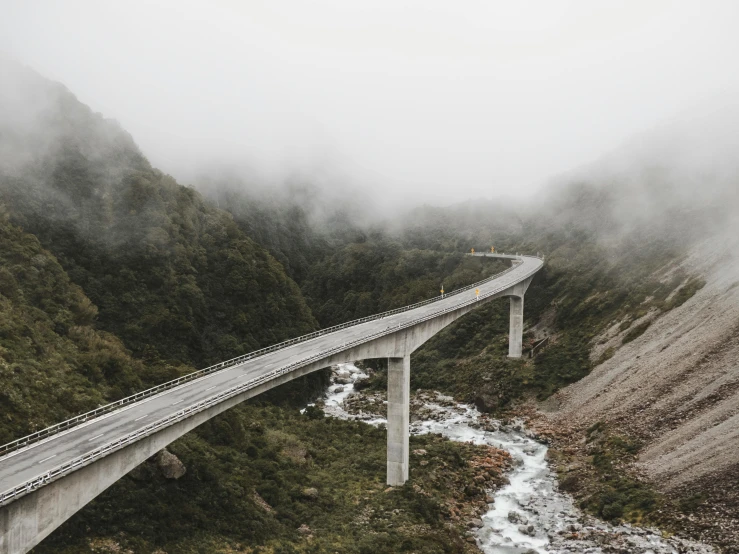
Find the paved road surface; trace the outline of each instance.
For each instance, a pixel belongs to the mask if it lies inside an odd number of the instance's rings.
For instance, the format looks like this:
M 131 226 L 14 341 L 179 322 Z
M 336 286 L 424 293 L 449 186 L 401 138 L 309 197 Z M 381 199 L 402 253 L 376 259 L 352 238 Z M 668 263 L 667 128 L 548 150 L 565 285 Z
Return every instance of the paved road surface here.
M 419 320 L 432 313 L 467 302 L 476 295 L 473 289 L 418 308 L 336 331 L 302 343 L 298 343 L 192 381 L 65 431 L 26 448 L 0 458 L 0 492 L 5 492 L 29 480 L 42 475 L 66 462 L 138 429 L 245 381 L 303 359 L 308 359 L 327 350 L 398 325 Z M 539 269 L 542 263 L 538 258 L 521 256 L 521 262 L 515 268 L 497 278 L 479 286 L 481 296 L 515 284 Z

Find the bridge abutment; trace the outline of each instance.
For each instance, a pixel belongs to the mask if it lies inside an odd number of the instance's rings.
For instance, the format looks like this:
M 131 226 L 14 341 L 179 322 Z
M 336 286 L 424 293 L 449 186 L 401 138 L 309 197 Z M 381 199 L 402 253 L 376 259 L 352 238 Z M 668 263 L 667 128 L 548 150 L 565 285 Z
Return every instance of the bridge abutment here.
M 410 384 L 410 355 L 398 358 L 388 358 L 387 451 L 387 484 L 391 486 L 403 485 L 409 478 L 409 422 Z

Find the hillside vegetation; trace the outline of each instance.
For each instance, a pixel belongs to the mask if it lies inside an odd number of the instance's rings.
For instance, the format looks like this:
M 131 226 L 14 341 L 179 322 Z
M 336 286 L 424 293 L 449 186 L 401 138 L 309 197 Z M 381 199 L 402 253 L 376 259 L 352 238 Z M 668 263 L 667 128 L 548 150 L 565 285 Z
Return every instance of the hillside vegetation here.
M 603 367 L 632 367 L 622 352 L 631 352 L 703 290 L 706 277 L 684 260 L 687 250 L 723 220 L 727 203 L 689 207 L 672 202 L 656 217 L 644 217 L 623 202 L 618 183 L 573 183 L 520 215 L 495 203 L 479 202 L 442 209 L 422 207 L 407 214 L 402 225 L 360 222 L 373 209 L 370 205 L 315 209 L 320 203 L 300 186 L 274 200 L 235 187 L 201 193 L 152 168 L 127 132 L 77 101 L 69 91 L 25 69 L 7 67 L 10 85 L 0 84 L 0 380 L 0 443 L 107 401 L 212 363 L 316 329 L 436 296 L 442 283 L 448 292 L 502 270 L 506 264 L 463 256 L 471 248 L 546 254 L 546 264 L 526 293 L 526 349 L 545 337 L 549 340 L 534 359 L 507 359 L 508 305 L 502 300 L 470 313 L 427 342 L 412 358 L 412 387 L 445 391 L 488 411 L 508 417 L 526 399 L 542 400 L 589 375 L 599 387 Z M 482 498 L 480 487 L 465 487 L 476 449 L 427 436 L 413 441 L 433 454 L 434 464 L 414 466 L 413 482 L 392 492 L 384 493 L 384 433 L 360 424 L 331 420 L 310 409 L 301 415 L 297 409 L 323 390 L 325 375 L 318 374 L 280 388 L 218 417 L 170 446 L 187 471 L 178 478 L 167 478 L 159 458 L 146 463 L 85 508 L 38 548 L 38 552 L 247 552 L 274 553 L 467 552 L 462 521 L 452 518 L 449 505 Z M 637 462 L 649 440 L 599 413 L 574 435 L 594 457 L 577 461 L 590 470 L 568 482 L 586 509 L 603 517 L 651 520 L 664 505 L 653 489 L 613 461 L 621 456 Z M 664 190 L 664 174 L 650 170 L 643 197 L 656 205 Z M 700 504 L 689 487 L 678 490 L 687 511 Z M 385 387 L 381 371 L 367 386 Z M 657 399 L 667 388 L 652 391 Z
M 87 411 L 106 401 L 134 392 L 142 387 L 142 379 L 158 371 L 167 372 L 168 368 L 145 367 L 141 362 L 134 360 L 117 337 L 93 327 L 98 309 L 69 278 L 53 256 L 41 247 L 37 239 L 8 222 L 6 214 L 0 214 L 0 402 L 3 408 L 0 420 L 0 444 L 80 413 Z
M 10 82 L 0 85 L 0 261 L 0 397 L 2 401 L 0 441 L 4 442 L 114 399 L 210 363 L 316 329 L 317 322 L 297 285 L 270 253 L 246 234 L 250 228 L 152 167 L 121 127 L 80 104 L 69 91 L 23 68 L 9 67 Z M 385 433 L 358 424 L 327 419 L 320 414 L 300 415 L 297 408 L 323 389 L 322 374 L 295 381 L 209 422 L 170 447 L 179 459 L 159 455 L 121 480 L 75 516 L 38 547 L 38 552 L 230 552 L 236 550 L 259 552 L 466 552 L 471 548 L 463 538 L 465 523 L 458 515 L 452 522 L 450 508 L 484 500 L 484 488 L 467 485 L 474 479 L 470 463 L 480 450 L 428 436 L 413 441 L 433 455 L 434 463 L 416 471 L 425 488 L 406 487 L 384 494 Z M 377 258 L 387 260 L 389 270 L 370 290 L 385 290 L 386 297 L 364 305 L 351 301 L 329 320 L 368 314 L 384 301 L 389 306 L 435 294 L 412 284 L 423 277 L 424 265 L 443 268 L 431 253 L 406 257 L 401 250 L 378 247 L 374 258 L 356 256 L 350 246 L 342 258 L 348 267 L 354 258 L 370 273 Z M 474 263 L 466 274 L 465 260 L 458 258 L 459 279 L 478 277 L 489 270 Z M 256 236 L 273 236 L 257 219 L 250 230 Z M 413 272 L 403 270 L 402 261 L 420 259 Z M 397 293 L 385 279 L 399 279 Z M 359 267 L 347 272 L 359 283 Z M 346 296 L 351 297 L 350 285 L 342 285 Z M 315 287 L 320 290 L 320 274 L 315 274 Z
M 116 124 L 93 113 L 62 86 L 47 82 L 31 72 L 16 70 L 16 79 L 7 88 L 24 89 L 38 99 L 38 105 L 21 104 L 34 124 L 6 119 L 4 151 L 22 150 L 23 155 L 0 157 L 2 197 L 12 221 L 36 236 L 44 247 L 54 254 L 73 280 L 99 309 L 98 326 L 120 337 L 133 352 L 151 362 L 161 359 L 203 366 L 316 329 L 316 324 L 298 289 L 277 261 L 238 228 L 227 214 L 208 205 L 197 192 L 152 168 L 128 135 Z
M 248 402 L 209 422 L 170 447 L 188 469 L 186 475 L 176 480 L 165 478 L 155 462 L 146 463 L 85 508 L 35 550 L 41 553 L 116 552 L 228 553 L 291 554 L 305 553 L 392 554 L 396 552 L 466 553 L 475 551 L 462 537 L 471 506 L 485 505 L 485 481 L 480 481 L 471 461 L 488 455 L 486 448 L 454 443 L 435 436 L 412 437 L 410 448 L 426 450 L 428 465 L 413 464 L 412 483 L 389 491 L 384 483 L 386 463 L 386 432 L 362 423 L 325 418 L 319 410 L 301 416 L 295 408 Z M 502 475 L 484 477 L 501 481 Z
M 256 237 L 285 267 L 298 284 L 305 299 L 321 326 L 325 327 L 375 314 L 438 296 L 442 285 L 447 293 L 506 269 L 502 261 L 484 260 L 463 256 L 471 248 L 463 241 L 458 240 L 461 233 L 452 233 L 448 241 L 412 241 L 401 234 L 390 232 L 384 223 L 361 223 L 371 212 L 371 205 L 362 212 L 356 205 L 339 202 L 335 206 L 328 204 L 331 200 L 316 188 L 297 184 L 290 185 L 283 193 L 275 192 L 276 198 L 250 191 L 246 184 L 239 190 L 224 182 L 219 188 L 206 187 L 208 197 L 221 204 L 232 214 L 237 225 L 251 237 Z M 437 234 L 437 227 L 428 227 L 425 233 Z

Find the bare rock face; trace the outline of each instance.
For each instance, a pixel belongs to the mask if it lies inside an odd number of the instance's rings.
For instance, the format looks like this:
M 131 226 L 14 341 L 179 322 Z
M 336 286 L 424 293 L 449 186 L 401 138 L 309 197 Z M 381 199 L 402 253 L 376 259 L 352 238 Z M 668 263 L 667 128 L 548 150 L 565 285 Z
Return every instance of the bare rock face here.
M 317 499 L 319 495 L 319 492 L 317 488 L 309 487 L 311 488 L 305 488 L 302 492 L 303 496 L 306 498 L 313 500 Z
M 308 525 L 304 524 L 302 524 L 297 530 L 301 535 L 306 536 L 310 536 L 312 533 L 312 531 Z
M 256 504 L 267 513 L 271 513 L 275 510 L 255 491 L 253 493 L 253 498 Z
M 186 471 L 185 465 L 181 462 L 179 458 L 165 449 L 164 449 L 156 455 L 156 465 L 163 477 L 167 479 L 178 479 L 185 475 Z
M 482 413 L 489 413 L 499 408 L 501 404 L 499 396 L 485 391 L 483 385 L 483 390 L 479 391 L 474 400 L 475 407 Z

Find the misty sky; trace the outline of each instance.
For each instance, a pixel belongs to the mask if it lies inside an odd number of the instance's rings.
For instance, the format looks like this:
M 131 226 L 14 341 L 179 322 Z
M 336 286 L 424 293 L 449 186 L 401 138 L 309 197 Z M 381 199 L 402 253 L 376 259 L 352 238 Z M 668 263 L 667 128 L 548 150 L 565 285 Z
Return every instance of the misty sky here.
M 470 198 L 529 195 L 554 175 L 592 161 L 634 135 L 687 110 L 723 103 L 738 92 L 739 2 L 733 1 L 505 2 L 370 1 L 143 1 L 109 2 L 97 0 L 25 1 L 0 0 L 0 51 L 67 85 L 81 100 L 128 129 L 153 163 L 187 183 L 205 166 L 216 163 L 255 168 L 267 181 L 296 173 L 373 188 L 384 196 L 444 203 Z

